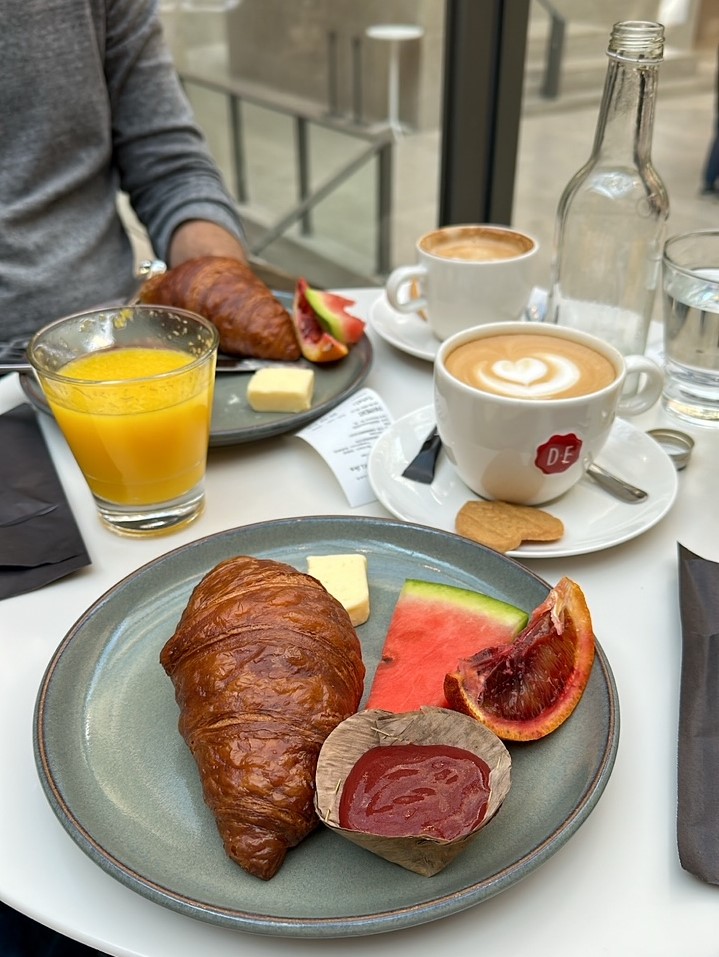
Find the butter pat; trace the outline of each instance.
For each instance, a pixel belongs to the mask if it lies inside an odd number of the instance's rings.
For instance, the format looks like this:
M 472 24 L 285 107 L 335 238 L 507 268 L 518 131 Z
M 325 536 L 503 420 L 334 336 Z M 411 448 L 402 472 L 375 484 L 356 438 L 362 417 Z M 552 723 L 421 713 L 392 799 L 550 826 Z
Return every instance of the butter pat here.
M 342 554 L 340 555 L 312 556 L 307 557 L 308 573 L 319 580 L 330 594 L 338 600 L 347 611 L 354 626 L 362 624 L 369 618 L 370 608 L 367 575 L 367 560 L 364 554 Z
M 314 386 L 314 370 L 308 369 L 271 367 L 258 370 L 251 376 L 247 390 L 247 400 L 254 411 L 299 412 L 311 409 Z

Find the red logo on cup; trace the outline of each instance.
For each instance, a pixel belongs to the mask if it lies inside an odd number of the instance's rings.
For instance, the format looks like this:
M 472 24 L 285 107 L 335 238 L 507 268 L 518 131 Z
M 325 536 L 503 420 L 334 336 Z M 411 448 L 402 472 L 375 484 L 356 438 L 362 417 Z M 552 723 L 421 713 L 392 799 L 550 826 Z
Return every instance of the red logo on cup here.
M 579 437 L 571 433 L 566 435 L 554 435 L 543 444 L 538 447 L 534 464 L 545 474 L 554 474 L 564 472 L 578 460 L 581 448 L 583 443 Z

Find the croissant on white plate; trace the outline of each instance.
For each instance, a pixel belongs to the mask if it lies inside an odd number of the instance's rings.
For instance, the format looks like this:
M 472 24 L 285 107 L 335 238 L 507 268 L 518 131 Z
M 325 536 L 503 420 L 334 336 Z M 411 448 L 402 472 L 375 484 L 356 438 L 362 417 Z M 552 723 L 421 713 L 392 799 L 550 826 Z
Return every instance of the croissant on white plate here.
M 227 854 L 248 872 L 267 881 L 279 870 L 288 849 L 302 841 L 319 823 L 314 806 L 316 760 L 324 740 L 339 723 L 357 710 L 361 699 L 365 672 L 359 640 L 344 608 L 317 580 L 284 563 L 239 555 L 218 565 L 196 586 L 174 633 L 162 649 L 160 662 L 173 682 L 180 711 L 179 730 L 191 750 L 200 774 L 205 801 L 213 812 Z

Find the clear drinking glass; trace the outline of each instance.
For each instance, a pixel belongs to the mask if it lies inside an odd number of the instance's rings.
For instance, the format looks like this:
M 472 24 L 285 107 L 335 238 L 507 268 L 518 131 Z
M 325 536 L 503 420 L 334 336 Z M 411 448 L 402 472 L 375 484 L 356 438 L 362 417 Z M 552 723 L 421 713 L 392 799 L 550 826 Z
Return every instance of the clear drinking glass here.
M 29 344 L 28 355 L 52 411 L 93 494 L 101 520 L 110 530 L 127 535 L 159 534 L 179 528 L 198 518 L 204 507 L 204 480 L 211 419 L 218 334 L 214 326 L 203 318 L 178 308 L 136 305 L 88 312 L 61 319 L 38 331 Z
M 702 230 L 676 235 L 666 241 L 663 257 L 663 287 L 665 366 L 664 406 L 670 412 L 685 420 L 698 424 L 719 425 L 719 230 Z

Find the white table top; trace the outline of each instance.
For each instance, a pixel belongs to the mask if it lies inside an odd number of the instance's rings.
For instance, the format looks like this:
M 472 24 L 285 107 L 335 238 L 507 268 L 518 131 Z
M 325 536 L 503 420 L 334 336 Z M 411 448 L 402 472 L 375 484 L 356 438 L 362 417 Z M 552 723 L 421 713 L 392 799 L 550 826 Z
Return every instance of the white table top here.
M 388 934 L 342 940 L 345 955 L 372 951 L 373 957 L 434 954 L 450 949 L 455 957 L 472 957 L 479 952 L 558 957 L 630 954 L 637 957 L 716 956 L 718 891 L 681 870 L 675 839 L 677 726 L 680 658 L 680 633 L 677 596 L 677 541 L 706 558 L 719 560 L 719 511 L 716 506 L 716 477 L 719 471 L 719 431 L 690 427 L 696 443 L 690 466 L 680 474 L 677 502 L 664 520 L 637 539 L 600 553 L 578 557 L 526 561 L 533 571 L 552 583 L 565 574 L 578 581 L 587 596 L 596 632 L 616 677 L 621 707 L 620 743 L 614 771 L 596 808 L 563 848 L 523 880 L 485 902 L 445 919 Z M 22 912 L 108 954 L 153 957 L 237 956 L 292 957 L 303 954 L 335 954 L 340 942 L 255 936 L 213 926 L 158 906 L 117 882 L 90 860 L 64 831 L 46 800 L 35 769 L 32 748 L 33 706 L 46 664 L 65 633 L 94 600 L 137 567 L 182 544 L 229 527 L 294 515 L 353 514 L 327 464 L 305 443 L 291 436 L 211 451 L 207 481 L 208 507 L 200 522 L 170 537 L 129 542 L 104 530 L 95 517 L 88 490 L 53 422 L 41 415 L 42 426 L 93 561 L 91 568 L 33 593 L 0 602 L 0 898 Z M 395 419 L 432 401 L 431 364 L 398 351 L 371 333 L 376 359 L 367 384 L 382 396 Z M 0 413 L 24 398 L 14 375 L 0 381 Z M 642 428 L 676 424 L 657 409 L 633 421 Z M 366 315 L 377 291 L 351 290 L 347 292 Z M 376 502 L 353 513 L 386 517 L 384 508 Z M 285 474 L 296 478 L 286 483 L 267 479 Z

